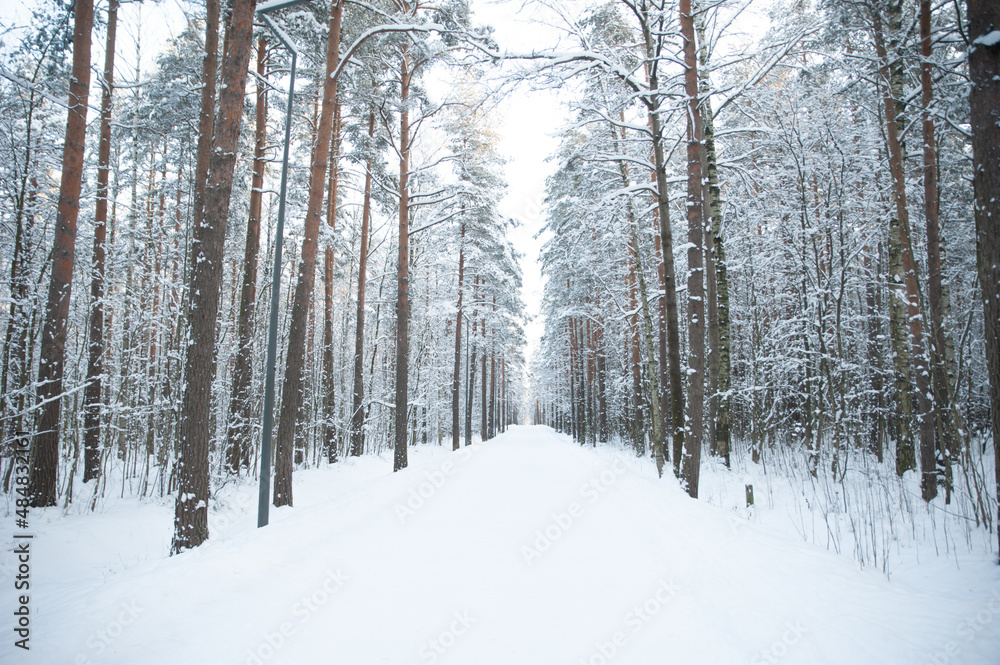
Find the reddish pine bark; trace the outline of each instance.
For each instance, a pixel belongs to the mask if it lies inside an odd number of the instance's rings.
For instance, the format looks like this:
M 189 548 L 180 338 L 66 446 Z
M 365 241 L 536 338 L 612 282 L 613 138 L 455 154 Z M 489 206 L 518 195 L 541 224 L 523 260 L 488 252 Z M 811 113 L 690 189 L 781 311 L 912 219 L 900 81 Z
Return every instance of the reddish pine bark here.
M 324 413 L 323 446 L 327 458 L 330 463 L 336 462 L 338 455 L 338 438 L 335 423 L 336 406 L 335 395 L 333 326 L 333 283 L 335 266 L 334 237 L 336 230 L 337 200 L 338 195 L 340 142 L 341 128 L 340 105 L 336 103 L 334 111 L 334 123 L 329 172 L 329 178 L 327 198 L 327 223 L 330 228 L 330 240 L 325 249 L 324 272 L 324 322 L 323 345 L 323 409 Z
M 657 209 L 661 241 L 663 246 L 664 290 L 666 317 L 661 324 L 666 326 L 666 358 L 661 357 L 659 361 L 668 367 L 673 459 L 675 474 L 680 476 L 680 466 L 685 435 L 685 412 L 680 350 L 679 318 L 677 309 L 676 276 L 672 248 L 672 232 L 669 214 L 669 203 L 666 176 L 666 161 L 663 149 L 663 134 L 659 108 L 660 94 L 652 94 L 647 102 L 648 115 L 652 144 L 657 196 Z M 651 27 L 651 18 L 646 12 L 643 16 L 642 27 L 647 63 L 648 90 L 655 91 L 659 90 L 658 73 L 658 59 Z
M 945 309 L 942 278 L 943 264 L 940 235 L 937 160 L 937 150 L 934 123 L 929 109 L 933 102 L 931 26 L 931 0 L 921 0 L 920 8 L 921 60 L 921 77 L 923 116 L 923 178 L 927 241 L 928 295 L 931 335 L 930 351 L 933 365 L 934 415 L 937 423 L 938 455 L 946 486 L 946 496 L 949 502 L 952 488 L 950 459 L 956 443 L 957 432 L 953 418 L 951 391 L 945 354 L 947 346 L 945 323 Z
M 935 429 L 930 394 L 930 370 L 925 357 L 923 335 L 923 317 L 920 305 L 920 297 L 912 246 L 905 187 L 904 154 L 900 140 L 897 119 L 897 104 L 889 89 L 890 77 L 888 56 L 882 35 L 881 19 L 877 11 L 873 13 L 877 52 L 886 84 L 883 97 L 890 170 L 893 182 L 893 190 L 900 242 L 903 277 L 905 286 L 906 316 L 908 322 L 910 353 L 914 367 L 919 427 L 922 495 L 927 502 L 936 496 L 937 473 L 935 455 Z
M 267 43 L 265 36 L 260 36 L 257 47 L 257 73 L 255 119 L 255 145 L 248 221 L 247 225 L 244 258 L 244 267 L 237 326 L 237 348 L 233 372 L 230 422 L 228 434 L 227 466 L 230 472 L 238 474 L 241 468 L 250 466 L 250 460 L 253 412 L 250 395 L 252 377 L 253 323 L 255 314 L 257 273 L 260 236 L 263 180 L 266 162 L 265 156 L 267 120 L 267 90 L 265 84 Z
M 233 0 L 229 28 L 231 45 L 223 61 L 218 116 L 213 129 L 212 147 L 204 198 L 203 222 L 193 227 L 189 268 L 189 299 L 187 309 L 189 335 L 185 365 L 186 384 L 183 399 L 179 432 L 180 455 L 177 463 L 178 489 L 171 552 L 177 553 L 199 545 L 208 538 L 207 511 L 209 496 L 209 462 L 212 397 L 211 387 L 214 371 L 214 347 L 219 307 L 225 233 L 229 212 L 251 46 L 255 0 Z M 206 68 L 211 54 L 211 40 L 207 40 Z
M 201 228 L 204 216 L 205 194 L 209 171 L 214 133 L 216 93 L 216 79 L 218 72 L 218 43 L 220 19 L 220 0 L 206 0 L 205 56 L 202 71 L 198 137 L 197 143 L 193 197 L 192 228 Z
M 31 452 L 29 490 L 31 506 L 50 506 L 56 504 L 61 408 L 67 328 L 71 293 L 77 223 L 79 213 L 85 145 L 91 56 L 91 36 L 93 20 L 93 0 L 77 0 L 75 4 L 73 55 L 60 189 L 53 240 L 51 274 L 42 335 L 37 395 L 40 406 L 34 442 Z
M 1000 5 L 993 0 L 967 0 L 968 36 L 971 42 L 968 58 L 971 83 L 970 102 L 974 172 L 975 211 L 980 285 L 983 291 L 986 354 L 990 381 L 991 415 L 995 459 L 1000 459 L 1000 45 L 994 38 L 992 46 L 983 43 L 982 38 L 1000 31 Z M 1000 500 L 1000 464 L 996 464 L 996 490 Z M 1000 544 L 1000 528 L 997 528 L 998 544 Z
M 336 81 L 331 77 L 339 63 L 339 53 L 343 0 L 338 0 L 332 9 L 329 27 L 323 95 L 311 157 L 308 201 L 296 288 L 291 312 L 288 347 L 277 434 L 275 441 L 275 471 L 273 501 L 275 506 L 293 505 L 292 478 L 295 429 L 303 397 L 303 375 L 308 318 L 314 283 L 319 230 L 322 213 L 336 98 Z
M 101 108 L 100 138 L 98 152 L 97 192 L 91 289 L 90 333 L 89 337 L 87 385 L 84 397 L 84 482 L 98 478 L 101 466 L 100 430 L 104 348 L 104 310 L 105 250 L 108 214 L 109 178 L 112 103 L 118 0 L 110 0 L 109 4 Z

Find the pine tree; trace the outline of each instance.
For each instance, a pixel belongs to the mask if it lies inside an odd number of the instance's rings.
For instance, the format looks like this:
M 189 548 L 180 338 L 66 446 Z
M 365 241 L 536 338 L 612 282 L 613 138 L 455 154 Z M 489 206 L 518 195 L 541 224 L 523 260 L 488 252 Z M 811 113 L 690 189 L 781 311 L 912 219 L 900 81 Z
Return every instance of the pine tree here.
M 92 0 L 78 0 L 74 8 L 73 59 L 58 205 L 51 257 L 52 262 L 39 360 L 38 389 L 39 412 L 31 454 L 29 492 L 31 506 L 50 506 L 56 503 L 64 371 L 77 228 L 83 172 L 91 61 L 91 37 L 94 9 Z
M 1000 459 L 1000 226 L 997 222 L 1000 217 L 1000 125 L 997 121 L 997 111 L 1000 107 L 1000 7 L 988 0 L 967 0 L 969 50 L 969 72 L 972 85 L 970 96 L 974 173 L 975 213 L 980 284 L 983 291 L 986 352 L 990 383 L 991 419 L 995 459 Z M 997 496 L 1000 500 L 1000 463 L 996 467 Z M 1000 527 L 997 531 L 1000 541 Z
M 215 342 L 223 264 L 223 247 L 230 206 L 238 140 L 243 117 L 242 109 L 252 40 L 252 21 L 256 0 L 234 0 L 226 31 L 228 48 L 223 59 L 218 117 L 214 125 L 202 223 L 194 225 L 189 262 L 189 299 L 186 313 L 190 327 L 185 366 L 186 385 L 183 399 L 179 432 L 178 489 L 175 507 L 174 534 L 171 550 L 175 554 L 199 545 L 208 538 L 209 464 L 211 405 Z M 206 64 L 210 59 L 210 50 L 206 55 Z

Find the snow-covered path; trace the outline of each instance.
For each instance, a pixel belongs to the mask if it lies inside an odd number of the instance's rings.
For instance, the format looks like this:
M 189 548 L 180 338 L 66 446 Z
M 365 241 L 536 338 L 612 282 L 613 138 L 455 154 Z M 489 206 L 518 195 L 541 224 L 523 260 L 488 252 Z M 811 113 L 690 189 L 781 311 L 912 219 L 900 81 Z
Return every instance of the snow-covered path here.
M 421 448 L 403 473 L 364 474 L 378 459 L 349 460 L 320 476 L 326 483 L 344 479 L 341 487 L 296 486 L 298 508 L 275 511 L 271 526 L 257 531 L 248 521 L 215 529 L 209 544 L 176 558 L 155 557 L 111 574 L 72 579 L 57 564 L 86 554 L 84 519 L 98 525 L 101 514 L 65 521 L 66 542 L 60 541 L 56 526 L 38 536 L 39 549 L 62 542 L 62 551 L 43 551 L 36 562 L 31 654 L 13 649 L 9 628 L 0 647 L 0 662 L 161 664 L 330 663 L 594 664 L 609 663 L 735 664 L 740 663 L 920 664 L 939 663 L 995 664 L 1000 661 L 1000 571 L 955 574 L 955 584 L 931 593 L 868 571 L 860 572 L 854 563 L 686 497 L 672 480 L 656 480 L 648 462 L 610 448 L 584 449 L 544 427 L 518 427 L 491 441 L 454 452 L 428 447 Z M 11 592 L 9 581 L 3 584 L 4 608 Z M 163 526 L 169 538 L 169 510 Z

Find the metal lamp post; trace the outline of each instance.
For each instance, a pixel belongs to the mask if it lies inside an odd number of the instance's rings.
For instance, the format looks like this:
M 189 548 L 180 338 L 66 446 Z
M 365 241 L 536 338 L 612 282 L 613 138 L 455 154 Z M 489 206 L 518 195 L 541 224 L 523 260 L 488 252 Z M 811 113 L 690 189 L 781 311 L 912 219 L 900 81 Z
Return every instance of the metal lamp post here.
M 269 16 L 271 12 L 305 3 L 311 0 L 275 0 L 258 6 L 257 13 L 290 54 L 290 74 L 287 100 L 285 130 L 275 241 L 274 259 L 265 374 L 264 405 L 262 429 L 260 481 L 258 509 L 258 528 L 268 525 L 270 485 L 271 457 L 277 336 L 283 238 L 283 229 L 285 217 L 290 138 L 297 57 L 299 52 L 292 40 Z

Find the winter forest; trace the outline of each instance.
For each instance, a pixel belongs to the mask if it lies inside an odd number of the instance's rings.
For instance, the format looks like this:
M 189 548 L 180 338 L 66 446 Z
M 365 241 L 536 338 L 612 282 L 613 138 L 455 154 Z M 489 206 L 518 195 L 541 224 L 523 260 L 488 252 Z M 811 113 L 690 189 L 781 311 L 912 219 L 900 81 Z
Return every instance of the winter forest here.
M 980 0 L 36 0 L 0 0 L 0 541 L 2 663 L 323 663 L 565 663 L 995 663 L 1000 649 L 1000 48 L 1000 3 Z

